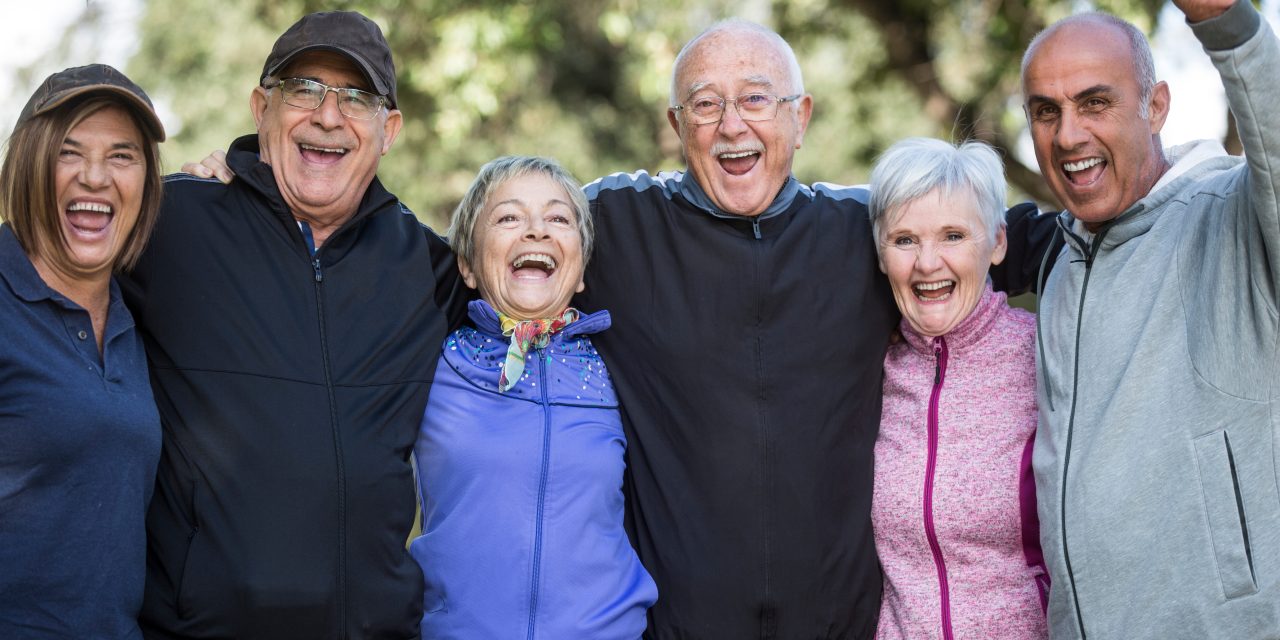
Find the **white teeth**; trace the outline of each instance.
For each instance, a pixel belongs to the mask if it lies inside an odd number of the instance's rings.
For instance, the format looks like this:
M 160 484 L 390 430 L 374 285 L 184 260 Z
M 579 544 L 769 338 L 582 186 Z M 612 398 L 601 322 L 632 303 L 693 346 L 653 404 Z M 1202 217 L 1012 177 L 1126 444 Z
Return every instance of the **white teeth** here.
M 302 142 L 299 146 L 303 149 L 329 153 L 345 154 L 348 150 L 339 148 L 325 148 L 307 144 Z
M 747 151 L 733 152 L 723 153 L 719 155 L 720 158 L 731 159 L 746 157 L 757 154 L 758 152 L 749 150 Z
M 1084 170 L 1102 163 L 1102 159 L 1097 157 L 1092 157 L 1081 161 L 1065 163 L 1062 165 L 1064 170 L 1068 172 L 1075 172 Z
M 555 261 L 550 255 L 539 253 L 527 254 L 517 257 L 512 263 L 512 267 L 518 269 L 523 267 L 533 262 L 537 262 L 547 270 L 553 270 L 557 267 Z
M 113 208 L 106 204 L 85 202 L 75 202 L 68 206 L 68 211 L 88 211 L 111 214 Z
M 923 283 L 915 285 L 913 287 L 920 290 L 929 291 L 938 290 L 948 286 L 954 286 L 954 281 L 950 280 L 945 280 L 934 283 Z

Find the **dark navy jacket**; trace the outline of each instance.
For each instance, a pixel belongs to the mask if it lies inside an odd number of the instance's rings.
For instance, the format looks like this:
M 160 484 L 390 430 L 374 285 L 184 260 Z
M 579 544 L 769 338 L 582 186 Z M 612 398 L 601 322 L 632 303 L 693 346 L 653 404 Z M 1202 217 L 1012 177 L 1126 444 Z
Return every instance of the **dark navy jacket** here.
M 148 637 L 245 638 L 417 638 L 421 612 L 422 574 L 404 548 L 414 516 L 414 488 L 410 456 L 442 340 L 465 312 L 465 291 L 445 242 L 418 222 L 375 178 L 355 215 L 312 256 L 298 226 L 280 197 L 269 166 L 258 162 L 256 135 L 235 141 L 227 159 L 239 177 L 230 186 L 180 175 L 169 178 L 156 235 L 124 289 L 145 341 L 164 433 L 156 493 L 148 518 L 149 552 L 143 628 Z
M 660 600 L 650 611 L 649 638 L 871 638 L 875 632 L 881 593 L 881 576 L 871 533 L 872 451 L 880 417 L 882 365 L 890 334 L 900 318 L 886 280 L 879 269 L 863 189 L 804 185 L 791 178 L 766 212 L 753 219 L 719 212 L 689 175 L 679 173 L 612 175 L 587 186 L 597 229 L 596 249 L 577 306 L 611 311 L 614 327 L 594 339 L 616 383 L 628 445 L 628 527 L 641 558 L 658 585 Z M 1052 229 L 1051 215 L 1032 225 L 1027 217 L 1035 208 L 1021 205 L 1010 212 L 1010 268 L 992 271 L 998 288 L 1021 289 L 1030 284 Z

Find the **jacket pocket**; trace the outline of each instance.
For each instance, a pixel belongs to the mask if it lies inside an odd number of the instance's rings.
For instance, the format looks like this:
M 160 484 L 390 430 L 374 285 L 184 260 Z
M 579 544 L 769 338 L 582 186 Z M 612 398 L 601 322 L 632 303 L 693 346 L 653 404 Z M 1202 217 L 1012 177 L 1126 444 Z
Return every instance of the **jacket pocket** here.
M 1227 431 L 1218 431 L 1194 439 L 1203 498 L 1217 565 L 1225 596 L 1228 600 L 1255 593 L 1257 588 L 1253 565 L 1248 523 L 1238 470 Z
M 202 511 L 202 487 L 197 483 L 193 488 L 191 529 L 175 596 L 177 614 L 182 619 L 208 632 L 234 638 L 236 623 L 243 613 L 235 610 L 231 583 L 226 579 L 228 568 L 226 561 L 218 559 Z

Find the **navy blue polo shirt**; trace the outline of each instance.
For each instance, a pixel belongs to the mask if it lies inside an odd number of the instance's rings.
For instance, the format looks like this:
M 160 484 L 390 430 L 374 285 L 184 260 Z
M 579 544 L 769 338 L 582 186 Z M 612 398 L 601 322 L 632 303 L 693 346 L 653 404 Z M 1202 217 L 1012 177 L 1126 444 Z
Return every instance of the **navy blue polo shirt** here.
M 161 443 L 160 425 L 148 378 L 144 351 L 132 318 L 112 280 L 103 352 L 99 355 L 88 312 L 46 285 L 21 248 L 7 223 L 0 227 L 0 638 L 141 638 L 136 620 L 141 604 L 145 571 L 145 514 L 152 492 Z

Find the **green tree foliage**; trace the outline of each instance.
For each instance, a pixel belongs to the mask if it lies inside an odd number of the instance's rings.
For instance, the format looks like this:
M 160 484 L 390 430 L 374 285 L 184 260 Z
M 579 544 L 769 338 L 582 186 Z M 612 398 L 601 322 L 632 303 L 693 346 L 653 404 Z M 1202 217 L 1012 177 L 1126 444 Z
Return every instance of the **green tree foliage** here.
M 379 171 L 383 181 L 427 221 L 439 229 L 481 163 L 502 154 L 531 153 L 554 156 L 585 181 L 616 171 L 677 169 L 683 166 L 678 141 L 666 121 L 671 65 L 682 43 L 720 18 L 739 16 L 773 26 L 794 45 L 815 103 L 814 119 L 794 169 L 802 181 L 865 182 L 870 163 L 887 145 L 904 136 L 981 137 L 1007 150 L 1024 125 L 1016 96 L 1020 53 L 1031 36 L 1046 24 L 1069 13 L 1075 2 L 1042 0 L 773 0 L 700 0 L 540 0 L 536 2 L 433 0 L 243 0 L 215 3 L 148 1 L 140 49 L 127 71 L 174 112 L 179 121 L 164 152 L 170 169 L 226 145 L 237 135 L 253 131 L 247 101 L 274 38 L 305 12 L 338 8 L 360 10 L 381 25 L 396 55 L 404 130 Z M 1150 29 L 1160 0 L 1109 0 L 1097 4 Z M 1051 203 L 1036 174 L 1006 153 L 1014 190 Z

